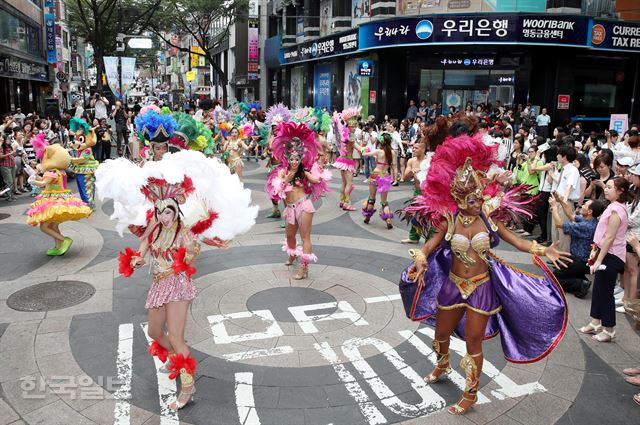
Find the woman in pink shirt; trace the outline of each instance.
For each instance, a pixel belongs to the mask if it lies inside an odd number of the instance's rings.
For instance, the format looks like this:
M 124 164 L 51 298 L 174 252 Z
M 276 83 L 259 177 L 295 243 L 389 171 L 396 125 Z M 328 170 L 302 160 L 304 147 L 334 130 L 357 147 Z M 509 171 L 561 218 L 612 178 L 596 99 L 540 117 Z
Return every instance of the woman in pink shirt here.
M 626 258 L 626 235 L 628 224 L 628 215 L 625 205 L 633 200 L 634 195 L 630 190 L 630 183 L 624 178 L 616 178 L 607 182 L 604 189 L 605 199 L 611 203 L 600 217 L 594 237 L 594 244 L 598 249 L 593 251 L 589 262 L 593 262 L 591 266 L 591 273 L 595 273 L 590 316 L 591 320 L 589 324 L 579 329 L 581 333 L 593 334 L 593 339 L 600 342 L 610 342 L 615 338 L 616 312 L 613 292 L 616 281 L 617 275 L 623 272 Z

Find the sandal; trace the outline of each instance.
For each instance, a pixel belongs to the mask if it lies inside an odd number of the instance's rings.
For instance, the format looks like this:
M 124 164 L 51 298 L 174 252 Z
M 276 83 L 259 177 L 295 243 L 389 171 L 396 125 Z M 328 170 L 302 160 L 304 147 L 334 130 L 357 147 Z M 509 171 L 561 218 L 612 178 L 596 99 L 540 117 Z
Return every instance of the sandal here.
M 596 325 L 591 322 L 589 324 L 578 329 L 580 330 L 578 331 L 584 334 L 595 334 L 599 333 L 602 327 L 602 325 L 600 324 Z
M 633 400 L 636 404 L 640 405 L 640 393 L 633 395 Z
M 627 369 L 623 369 L 622 373 L 628 376 L 633 376 L 640 375 L 640 368 L 625 368 Z
M 592 336 L 592 340 L 599 342 L 610 342 L 614 340 L 616 335 L 615 331 L 611 332 L 606 331 L 608 330 L 602 329 L 600 333 L 597 334 Z
M 348 211 L 356 211 L 356 208 L 349 204 L 345 204 L 343 207 L 343 210 Z
M 466 396 L 464 392 L 460 400 L 454 404 L 448 407 L 447 411 L 451 414 L 456 415 L 462 415 L 469 411 L 474 405 L 477 401 L 477 394 L 475 394 L 470 398 Z M 464 401 L 472 402 L 465 408 L 460 404 Z

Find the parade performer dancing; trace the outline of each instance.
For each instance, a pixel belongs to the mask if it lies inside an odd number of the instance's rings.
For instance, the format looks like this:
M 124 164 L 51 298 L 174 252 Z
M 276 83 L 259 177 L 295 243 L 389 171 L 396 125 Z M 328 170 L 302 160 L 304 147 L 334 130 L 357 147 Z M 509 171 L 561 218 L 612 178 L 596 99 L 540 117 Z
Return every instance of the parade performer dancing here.
M 71 145 L 72 149 L 77 150 L 77 157 L 71 159 L 70 169 L 75 175 L 78 188 L 81 199 L 93 210 L 95 206 L 94 198 L 95 194 L 95 178 L 94 174 L 99 164 L 94 158 L 92 149 L 96 144 L 97 140 L 94 130 L 90 128 L 88 123 L 82 119 L 74 117 L 70 119 L 70 129 L 74 136 L 74 140 Z
M 109 198 L 114 200 L 114 218 L 118 220 L 119 231 L 129 225 L 146 226 L 144 233 L 140 236 L 141 244 L 135 252 L 131 247 L 120 253 L 119 270 L 126 278 L 145 264 L 145 255 L 150 255 L 150 269 L 153 279 L 145 304 L 148 311 L 148 333 L 153 340 L 149 352 L 164 362 L 170 360 L 160 371 L 170 373 L 170 380 L 180 376 L 181 388 L 176 400 L 168 407 L 173 410 L 182 409 L 191 399 L 195 392 L 194 379 L 197 364 L 184 340 L 184 334 L 189 305 L 198 293 L 191 276 L 196 272 L 195 261 L 199 254 L 201 242 L 216 247 L 226 248 L 233 237 L 249 230 L 254 223 L 258 207 L 250 207 L 250 193 L 218 160 L 206 158 L 201 152 L 183 151 L 165 155 L 162 161 L 148 163 L 142 168 L 122 158 L 102 164 L 96 172 L 98 195 L 101 200 Z
M 434 153 L 430 152 L 428 157 L 426 153 L 426 142 L 423 137 L 414 143 L 412 150 L 412 156 L 408 161 L 403 178 L 406 182 L 413 175 L 414 185 L 413 196 L 414 198 L 422 194 L 421 187 L 421 183 L 426 177 L 431 158 Z M 418 244 L 420 240 L 423 231 L 417 220 L 413 219 L 410 224 L 409 238 L 400 241 L 404 244 Z
M 353 159 L 353 152 L 355 141 L 355 131 L 360 113 L 361 107 L 345 109 L 342 113 L 333 112 L 333 127 L 334 137 L 339 147 L 340 157 L 334 162 L 333 166 L 341 171 L 342 183 L 340 208 L 347 211 L 354 211 L 357 209 L 351 205 L 350 195 L 354 188 L 353 183 L 353 174 L 355 170 L 355 162 Z
M 433 324 L 435 315 L 435 334 L 433 348 L 437 356 L 437 366 L 424 380 L 431 385 L 450 372 L 449 341 L 454 332 L 466 341 L 467 352 L 460 364 L 466 375 L 466 387 L 461 399 L 447 409 L 451 414 L 464 414 L 476 403 L 483 362 L 482 341 L 500 333 L 505 357 L 509 362 L 528 363 L 542 359 L 556 347 L 564 334 L 567 323 L 567 306 L 561 287 L 538 255 L 544 255 L 557 266 L 568 261 L 569 253 L 557 251 L 555 244 L 548 248 L 520 238 L 508 230 L 502 222 L 510 214 L 529 214 L 519 195 L 526 188 L 518 187 L 504 193 L 496 180 L 487 180 L 485 174 L 494 163 L 498 146 L 486 146 L 479 137 L 465 134 L 447 139 L 436 151 L 423 186 L 423 194 L 404 210 L 407 215 L 415 217 L 425 226 L 434 226 L 435 232 L 421 250 L 411 250 L 414 261 L 401 275 L 400 290 L 408 317 Z M 490 250 L 498 245 L 501 238 L 521 251 L 533 253 L 533 262 L 541 268 L 543 274 L 539 276 L 518 269 L 497 258 Z
M 364 217 L 364 223 L 368 224 L 375 211 L 376 193 L 380 193 L 381 203 L 380 218 L 386 223 L 388 230 L 393 228 L 392 222 L 393 214 L 390 209 L 387 200 L 387 194 L 390 189 L 393 178 L 389 173 L 389 168 L 392 162 L 392 153 L 391 146 L 392 138 L 389 133 L 384 133 L 379 136 L 375 150 L 369 151 L 365 148 L 362 149 L 362 155 L 366 157 L 373 157 L 376 161 L 376 165 L 369 178 L 369 197 L 362 209 L 362 214 Z
M 230 130 L 230 134 L 223 146 L 223 151 L 228 154 L 226 162 L 231 172 L 237 174 L 241 182 L 243 181 L 243 172 L 244 164 L 242 158 L 242 152 L 248 149 L 248 147 L 240 137 L 240 132 L 238 128 L 234 127 Z
M 267 187 L 268 193 L 271 197 L 277 196 L 285 201 L 284 217 L 286 222 L 286 239 L 283 249 L 289 256 L 286 265 L 292 265 L 297 256 L 301 258 L 301 267 L 299 271 L 293 278 L 297 280 L 308 278 L 308 263 L 317 261 L 316 255 L 312 253 L 311 233 L 313 216 L 315 209 L 312 202 L 318 199 L 323 192 L 327 190 L 326 184 L 331 178 L 331 174 L 327 171 L 320 169 L 316 162 L 320 146 L 316 140 L 312 131 L 306 125 L 289 122 L 280 124 L 276 131 L 277 135 L 272 144 L 273 155 L 281 164 Z M 302 242 L 302 247 L 297 246 L 296 235 L 299 231 Z
M 269 197 L 272 203 L 272 211 L 266 218 L 281 218 L 281 213 L 279 208 L 280 196 L 270 191 L 271 181 L 278 173 L 273 171 L 280 167 L 280 161 L 273 156 L 273 142 L 276 136 L 276 129 L 279 124 L 287 122 L 291 119 L 292 115 L 291 111 L 283 103 L 279 103 L 270 107 L 267 111 L 265 117 L 265 124 L 271 129 L 267 135 L 265 144 L 266 148 L 266 154 L 269 158 L 266 165 L 270 172 L 265 185 L 265 190 Z
M 29 184 L 45 188 L 31 205 L 27 213 L 27 224 L 39 227 L 41 231 L 54 239 L 55 246 L 47 250 L 47 256 L 60 256 L 65 254 L 73 243 L 72 239 L 63 235 L 59 228 L 59 224 L 66 221 L 77 220 L 88 217 L 93 213 L 92 209 L 80 199 L 74 196 L 67 187 L 67 177 L 65 171 L 71 164 L 71 158 L 68 152 L 59 144 L 47 145 L 44 134 L 40 134 L 31 139 L 37 157 L 40 162 L 38 169 L 42 174 L 41 178 L 35 174 L 29 178 Z

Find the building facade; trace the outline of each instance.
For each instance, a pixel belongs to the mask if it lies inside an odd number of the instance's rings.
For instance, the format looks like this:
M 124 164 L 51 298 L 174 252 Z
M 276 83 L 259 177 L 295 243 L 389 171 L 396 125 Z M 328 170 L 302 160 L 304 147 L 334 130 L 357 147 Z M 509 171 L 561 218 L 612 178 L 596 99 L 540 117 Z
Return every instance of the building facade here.
M 50 88 L 51 77 L 44 53 L 43 37 L 44 31 L 44 18 L 41 0 L 1 0 L 0 5 L 0 113 L 13 111 L 20 107 L 24 114 L 37 110 L 43 110 Z
M 599 126 L 607 125 L 611 114 L 626 113 L 634 123 L 640 120 L 640 107 L 635 100 L 639 95 L 640 44 L 639 3 L 630 1 L 465 0 L 399 0 L 395 2 L 372 0 L 300 0 L 274 3 L 270 19 L 274 22 L 265 50 L 265 60 L 269 69 L 268 80 L 271 85 L 270 102 L 283 101 L 293 106 L 313 105 L 336 109 L 361 105 L 365 114 L 403 118 L 410 100 L 441 103 L 443 108 L 464 109 L 467 104 L 489 103 L 495 105 L 498 100 L 507 105 L 527 104 L 548 108 L 555 122 L 577 119 Z

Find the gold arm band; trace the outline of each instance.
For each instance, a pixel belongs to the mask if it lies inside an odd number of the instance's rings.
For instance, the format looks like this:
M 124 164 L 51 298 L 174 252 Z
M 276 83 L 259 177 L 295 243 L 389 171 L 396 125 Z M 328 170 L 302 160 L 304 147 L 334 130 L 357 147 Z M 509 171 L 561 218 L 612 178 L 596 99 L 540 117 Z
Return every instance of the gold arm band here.
M 411 249 L 408 251 L 409 255 L 413 258 L 416 263 L 419 263 L 426 264 L 426 256 L 422 250 L 416 249 Z
M 537 241 L 533 240 L 532 243 L 529 253 L 539 256 L 544 256 L 546 253 L 546 247 L 542 245 L 539 245 Z

